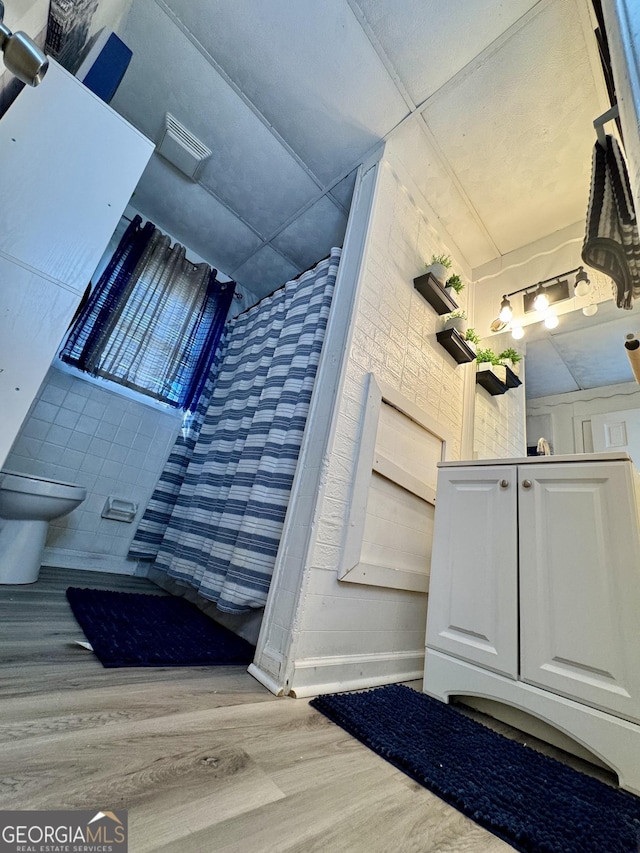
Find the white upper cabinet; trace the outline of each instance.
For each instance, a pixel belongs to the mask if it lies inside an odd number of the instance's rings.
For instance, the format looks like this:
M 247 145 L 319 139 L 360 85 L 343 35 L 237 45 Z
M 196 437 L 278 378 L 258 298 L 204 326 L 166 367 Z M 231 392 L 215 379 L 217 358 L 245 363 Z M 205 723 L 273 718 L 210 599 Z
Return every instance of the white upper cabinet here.
M 0 208 L 0 253 L 80 294 L 84 291 L 154 149 L 153 144 L 62 67 L 50 60 L 50 67 L 42 83 L 36 88 L 25 88 L 0 121 L 0 173 L 2 177 L 3 204 Z
M 153 144 L 53 61 L 42 83 L 36 89 L 25 88 L 0 121 L 0 172 L 3 200 L 0 209 L 0 464 L 2 465 L 67 329 L 82 296 L 153 151 Z

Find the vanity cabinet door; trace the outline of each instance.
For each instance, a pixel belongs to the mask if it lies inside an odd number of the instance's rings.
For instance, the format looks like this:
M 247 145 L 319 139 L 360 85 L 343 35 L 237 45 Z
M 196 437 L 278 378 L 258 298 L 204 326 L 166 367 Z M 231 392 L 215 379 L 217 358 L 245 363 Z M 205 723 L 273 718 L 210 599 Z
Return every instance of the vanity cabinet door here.
M 631 462 L 523 465 L 519 468 L 521 680 L 638 722 L 640 718 L 640 646 L 638 624 L 640 617 L 640 558 Z
M 515 466 L 494 466 L 439 469 L 427 625 L 427 647 L 450 654 L 515 679 L 518 672 L 517 605 L 517 483 Z

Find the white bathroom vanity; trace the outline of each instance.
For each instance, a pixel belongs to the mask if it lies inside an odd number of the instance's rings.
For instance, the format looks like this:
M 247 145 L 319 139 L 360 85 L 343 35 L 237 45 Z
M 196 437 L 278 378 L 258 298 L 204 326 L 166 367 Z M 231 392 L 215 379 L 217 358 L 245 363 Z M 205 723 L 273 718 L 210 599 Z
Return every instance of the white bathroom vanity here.
M 616 772 L 621 786 L 640 795 L 640 539 L 638 475 L 628 455 L 621 453 L 590 454 L 440 463 L 439 469 L 427 623 L 424 692 L 444 701 L 457 695 L 488 698 L 524 711 L 575 740 Z

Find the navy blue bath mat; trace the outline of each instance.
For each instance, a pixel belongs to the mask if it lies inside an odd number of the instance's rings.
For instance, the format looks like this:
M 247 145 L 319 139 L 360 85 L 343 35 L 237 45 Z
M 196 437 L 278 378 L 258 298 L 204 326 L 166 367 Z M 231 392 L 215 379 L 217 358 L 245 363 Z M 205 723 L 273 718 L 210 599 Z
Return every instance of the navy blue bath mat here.
M 313 699 L 310 704 L 389 762 L 491 832 L 525 853 L 638 853 L 640 834 L 640 798 L 601 782 L 483 726 L 452 707 L 402 685 L 392 685 L 361 693 L 326 695 Z
M 153 595 L 78 588 L 67 588 L 66 594 L 74 614 L 97 656 L 105 667 L 195 666 L 248 664 L 252 662 L 255 648 L 242 638 L 214 622 L 193 604 L 182 598 L 170 595 Z

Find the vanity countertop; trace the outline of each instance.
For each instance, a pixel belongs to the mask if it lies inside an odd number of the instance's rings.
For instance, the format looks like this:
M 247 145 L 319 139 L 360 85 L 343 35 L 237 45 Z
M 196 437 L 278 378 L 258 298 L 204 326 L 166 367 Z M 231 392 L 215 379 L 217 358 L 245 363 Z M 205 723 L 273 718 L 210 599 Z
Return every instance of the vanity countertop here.
M 482 459 L 470 460 L 448 461 L 439 462 L 437 467 L 466 467 L 535 464 L 562 463 L 607 462 L 616 461 L 630 461 L 630 456 L 625 452 L 592 452 L 594 453 L 570 454 L 564 454 L 545 456 L 528 456 L 515 458 Z

